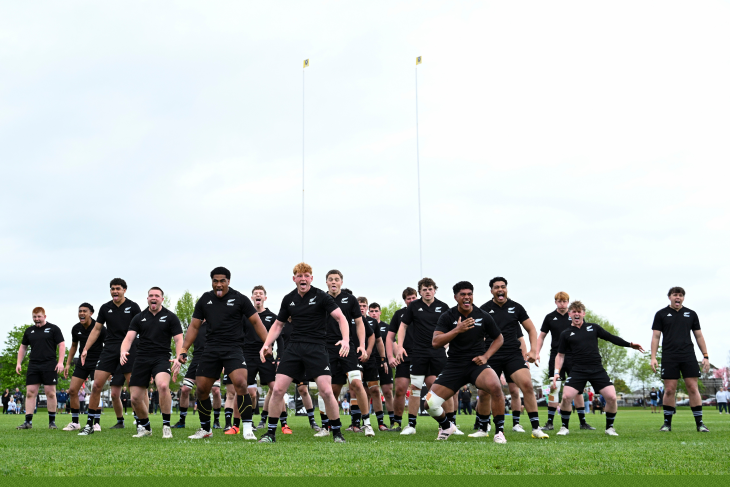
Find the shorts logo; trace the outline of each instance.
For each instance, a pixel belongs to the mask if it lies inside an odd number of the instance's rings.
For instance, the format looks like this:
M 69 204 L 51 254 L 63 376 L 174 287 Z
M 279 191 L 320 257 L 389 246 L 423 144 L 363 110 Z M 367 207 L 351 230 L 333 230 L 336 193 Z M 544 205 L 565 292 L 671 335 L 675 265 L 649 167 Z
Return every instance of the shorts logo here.
M 208 303 L 205 304 L 213 304 L 211 299 Z
M 131 307 L 127 307 L 126 309 L 125 307 L 124 313 L 129 314 L 131 309 Z
M 245 360 L 243 363 L 242 361 L 242 365 L 246 365 L 246 364 Z
M 592 325 L 589 325 L 586 329 L 586 331 L 593 331 Z
M 227 302 L 227 305 L 230 306 L 234 306 L 235 298 L 231 299 L 230 298 Z

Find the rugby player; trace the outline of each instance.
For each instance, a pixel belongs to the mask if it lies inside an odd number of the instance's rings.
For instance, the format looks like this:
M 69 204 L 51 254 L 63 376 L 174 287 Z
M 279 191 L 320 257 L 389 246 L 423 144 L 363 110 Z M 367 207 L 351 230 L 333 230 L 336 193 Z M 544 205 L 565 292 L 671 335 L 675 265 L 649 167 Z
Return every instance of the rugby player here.
M 592 387 L 602 395 L 606 401 L 606 425 L 605 434 L 612 436 L 618 436 L 613 425 L 617 411 L 617 400 L 615 388 L 603 366 L 598 346 L 598 339 L 600 338 L 619 346 L 628 347 L 643 352 L 641 345 L 629 342 L 608 332 L 599 325 L 584 322 L 586 308 L 581 301 L 573 301 L 569 307 L 569 313 L 572 321 L 571 326 L 561 333 L 552 381 L 553 387 L 557 387 L 557 381 L 560 377 L 560 372 L 567 356 L 572 363 L 570 373 L 563 386 L 562 402 L 560 406 L 561 410 L 562 425 L 558 435 L 563 436 L 569 434 L 569 423 L 573 400 L 585 387 L 588 381 Z
M 393 381 L 393 375 L 388 362 L 386 353 L 381 354 L 381 362 L 379 368 L 379 374 L 380 384 L 387 411 L 389 417 L 390 427 L 394 427 Z M 368 312 L 369 316 L 377 322 L 380 332 L 380 336 L 384 346 L 388 332 L 388 323 L 381 321 L 381 308 L 377 301 L 369 304 Z
M 393 405 L 393 421 L 391 424 L 391 431 L 402 431 L 402 418 L 405 408 L 406 393 L 410 385 L 410 354 L 412 350 L 413 338 L 413 334 L 407 335 L 403 347 L 403 360 L 399 363 L 396 359 L 395 354 L 397 346 L 394 345 L 400 325 L 400 319 L 410 303 L 418 298 L 417 291 L 411 287 L 407 287 L 401 294 L 406 306 L 400 309 L 395 312 L 389 324 L 385 343 L 387 359 L 391 369 L 395 370 L 395 395 Z M 409 413 L 414 410 L 416 416 L 418 412 L 417 406 L 412 410 L 409 402 Z
M 364 382 L 367 383 L 369 399 L 367 406 L 368 411 L 370 400 L 378 423 L 378 427 L 380 431 L 390 431 L 384 424 L 383 403 L 379 385 L 380 375 L 380 371 L 385 360 L 385 351 L 383 342 L 380 332 L 380 324 L 376 319 L 372 318 L 368 315 L 368 301 L 366 297 L 358 297 L 358 302 L 363 319 L 367 326 L 371 332 L 369 337 L 367 350 L 369 358 L 364 365 L 363 376 Z
M 507 280 L 502 277 L 494 277 L 489 283 L 493 298 L 480 307 L 492 316 L 500 329 L 504 339 L 503 346 L 489 359 L 489 365 L 499 377 L 504 372 L 505 377 L 509 377 L 523 392 L 525 405 L 531 424 L 533 438 L 542 439 L 549 436 L 540 429 L 537 402 L 528 365 L 536 361 L 537 353 L 534 346 L 536 341 L 536 333 L 534 325 L 524 309 L 520 304 L 508 298 L 507 293 Z M 519 339 L 521 333 L 520 325 L 527 331 L 531 349 L 527 353 L 527 358 L 523 355 Z
M 16 429 L 32 429 L 33 412 L 36 407 L 36 401 L 40 385 L 44 384 L 44 390 L 47 397 L 47 408 L 49 416 L 49 429 L 57 429 L 55 419 L 57 406 L 56 391 L 56 385 L 58 381 L 58 373 L 64 370 L 65 343 L 63 335 L 59 327 L 46 321 L 45 310 L 41 307 L 37 307 L 32 310 L 32 319 L 35 324 L 25 329 L 17 355 L 16 374 L 21 375 L 22 363 L 30 346 L 29 364 L 26 374 L 25 422 Z M 58 359 L 56 353 L 58 347 Z
M 421 392 L 424 384 L 430 389 L 435 379 L 441 372 L 446 363 L 446 351 L 442 348 L 434 349 L 432 345 L 433 333 L 440 316 L 449 309 L 447 304 L 435 298 L 437 287 L 435 281 L 430 278 L 426 277 L 418 281 L 418 290 L 421 297 L 410 303 L 401 317 L 398 333 L 398 349 L 396 353 L 396 360 L 399 364 L 404 358 L 404 347 L 400 345 L 405 343 L 409 326 L 414 337 L 410 368 L 411 396 L 409 403 L 409 425 L 401 431 L 401 435 L 411 435 L 416 434 L 416 424 Z M 456 419 L 452 401 L 445 403 L 445 409 L 447 416 L 452 423 Z
M 554 298 L 557 309 L 545 316 L 537 341 L 537 356 L 539 356 L 547 334 L 551 333 L 551 343 L 548 369 L 551 374 L 555 369 L 555 361 L 561 333 L 570 326 L 572 321 L 568 312 L 569 294 L 561 291 L 556 294 Z M 558 399 L 560 388 L 567 375 L 570 375 L 570 362 L 566 357 L 561 370 L 558 390 L 550 391 L 548 406 L 548 420 L 542 429 L 546 431 L 554 429 L 553 421 L 559 404 Z M 582 390 L 575 398 L 575 404 L 580 422 L 580 429 L 595 430 L 595 428 L 588 424 L 585 419 L 585 405 Z
M 122 278 L 113 278 L 110 283 L 110 292 L 112 300 L 102 305 L 97 315 L 97 320 L 86 341 L 81 356 L 81 364 L 85 367 L 92 367 L 86 364 L 89 351 L 100 338 L 102 329 L 106 324 L 106 335 L 102 338 L 104 345 L 95 368 L 93 384 L 88 406 L 88 418 L 87 423 L 79 435 L 85 437 L 101 430 L 99 423 L 101 412 L 99 408 L 101 392 L 109 377 L 114 373 L 113 387 L 116 391 L 116 397 L 119 397 L 124 380 L 129 381 L 136 356 L 136 347 L 134 342 L 129 350 L 126 365 L 120 366 L 120 347 L 127 334 L 132 318 L 141 312 L 140 307 L 134 302 L 125 297 L 127 289 L 127 284 Z
M 171 413 L 171 398 L 169 386 L 171 375 L 175 381 L 181 364 L 177 358 L 182 351 L 183 333 L 181 323 L 175 314 L 163 306 L 164 293 L 160 287 L 152 287 L 148 292 L 147 301 L 148 307 L 132 319 L 126 336 L 120 348 L 120 363 L 123 367 L 128 360 L 129 350 L 135 340 L 139 335 L 138 355 L 134 363 L 130 381 L 130 389 L 132 405 L 137 414 L 137 434 L 132 436 L 138 438 L 151 436 L 151 425 L 148 417 L 147 396 L 147 387 L 152 376 L 158 392 L 163 422 L 163 439 L 172 438 L 170 423 Z M 174 341 L 176 351 L 174 360 L 170 360 L 170 340 Z
M 95 367 L 103 348 L 103 344 L 106 334 L 106 329 L 102 326 L 99 338 L 87 355 L 87 366 L 82 365 L 79 358 L 75 362 L 68 392 L 71 410 L 71 422 L 62 430 L 67 431 L 80 430 L 79 422 L 80 406 L 78 395 L 79 390 L 87 379 L 94 376 Z M 96 322 L 92 317 L 95 309 L 88 303 L 82 303 L 78 309 L 79 323 L 73 326 L 71 333 L 72 345 L 69 351 L 64 370 L 64 378 L 68 379 L 71 364 L 78 349 L 79 355 L 84 348 L 90 333 L 94 328 Z
M 434 331 L 432 342 L 433 348 L 439 348 L 449 345 L 449 353 L 445 367 L 433 384 L 426 398 L 429 413 L 439 424 L 438 440 L 445 440 L 457 431 L 455 425 L 447 416 L 442 405 L 457 393 L 461 387 L 470 383 L 483 390 L 487 390 L 494 400 L 494 406 L 496 433 L 494 439 L 496 443 L 507 443 L 503 433 L 504 419 L 504 399 L 499 378 L 487 363 L 490 357 L 502 346 L 503 338 L 497 325 L 488 313 L 473 306 L 473 285 L 465 280 L 453 285 L 454 297 L 458 304 L 441 315 Z M 491 343 L 487 349 L 485 339 L 488 335 Z
M 187 360 L 187 352 L 199 333 L 202 320 L 208 321 L 208 328 L 205 352 L 196 369 L 196 390 L 200 423 L 200 430 L 187 438 L 194 439 L 212 438 L 211 420 L 210 416 L 212 408 L 210 393 L 213 383 L 219 379 L 224 368 L 229 377 L 237 395 L 237 406 L 243 422 L 243 436 L 245 440 L 256 439 L 253 433 L 252 415 L 253 409 L 250 396 L 247 392 L 247 370 L 241 346 L 244 335 L 244 320 L 248 321 L 262 340 L 266 337 L 266 331 L 256 311 L 248 297 L 230 287 L 231 272 L 224 267 L 217 267 L 211 271 L 212 289 L 201 296 L 195 306 L 192 320 L 188 329 L 178 361 L 184 364 Z
M 663 408 L 664 422 L 659 431 L 668 432 L 672 427 L 672 417 L 676 411 L 676 389 L 680 376 L 684 379 L 698 432 L 710 432 L 703 422 L 702 401 L 698 387 L 698 381 L 700 370 L 695 354 L 691 338 L 693 334 L 703 356 L 702 368 L 705 373 L 709 372 L 710 365 L 707 348 L 696 312 L 683 306 L 685 291 L 680 287 L 672 287 L 668 293 L 670 304 L 655 314 L 652 327 L 653 333 L 651 345 L 651 366 L 655 373 L 659 365 L 656 358 L 660 339 L 662 340 L 661 377 L 664 382 Z
M 273 391 L 269 406 L 268 431 L 260 438 L 259 442 L 274 442 L 278 419 L 283 408 L 283 396 L 295 377 L 305 377 L 305 372 L 313 377 L 317 384 L 319 393 L 325 402 L 333 438 L 336 443 L 344 443 L 339 414 L 339 406 L 332 391 L 331 375 L 326 344 L 327 324 L 327 314 L 338 320 L 341 339 L 336 345 L 340 346 L 339 357 L 349 357 L 349 324 L 339 307 L 328 293 L 311 286 L 313 278 L 311 265 L 300 263 L 293 268 L 293 281 L 298 287 L 283 298 L 277 320 L 271 328 L 260 352 L 261 361 L 270 354 L 274 342 L 280 335 L 285 324 L 291 316 L 292 335 L 279 364 Z M 328 430 L 324 428 L 318 434 Z

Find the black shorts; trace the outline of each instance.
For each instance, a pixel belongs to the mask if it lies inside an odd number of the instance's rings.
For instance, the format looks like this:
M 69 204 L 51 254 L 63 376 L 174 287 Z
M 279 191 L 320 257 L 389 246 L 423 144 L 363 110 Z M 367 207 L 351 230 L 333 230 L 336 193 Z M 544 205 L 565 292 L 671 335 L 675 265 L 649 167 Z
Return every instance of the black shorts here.
M 137 354 L 137 345 L 135 340 L 130 348 L 126 363 L 122 366 L 120 363 L 120 358 L 121 344 L 113 345 L 105 345 L 98 360 L 95 369 L 115 375 L 119 374 L 123 375 L 132 372 L 133 367 Z
M 276 369 L 276 365 L 272 357 L 266 357 L 266 362 L 261 362 L 260 357 L 258 353 L 244 353 L 244 357 L 247 364 L 248 372 L 248 383 L 249 387 L 256 385 L 256 380 L 257 374 L 262 385 L 267 385 L 270 383 L 275 381 Z
M 196 372 L 200 361 L 199 359 L 197 360 L 194 358 L 190 363 L 186 372 L 184 379 L 189 379 L 187 380 L 195 381 L 196 376 Z
M 438 355 L 432 356 L 423 356 L 411 357 L 410 374 L 412 376 L 438 376 L 443 370 L 446 365 L 447 359 L 445 355 L 439 356 Z
M 120 372 L 116 373 L 116 371 L 111 377 L 110 385 L 116 387 L 121 387 L 125 384 L 126 378 L 126 377 L 125 373 Z
M 154 379 L 158 373 L 166 373 L 171 375 L 170 364 L 170 359 L 169 355 L 153 357 L 141 356 L 136 359 L 129 383 L 130 387 L 143 387 L 148 388 L 150 384 L 150 379 Z
M 363 366 L 363 382 L 367 384 L 374 382 L 377 384 L 379 381 L 379 369 L 378 365 L 379 359 L 376 361 L 368 360 Z
M 361 363 L 358 358 L 355 350 L 351 348 L 348 355 L 344 357 L 339 356 L 340 347 L 329 345 L 326 348 L 328 355 L 329 367 L 332 378 L 332 383 L 338 385 L 343 385 L 348 383 L 347 376 L 348 372 L 356 370 L 361 372 L 361 379 L 364 374 L 365 368 L 365 364 Z
M 477 379 L 481 373 L 490 368 L 489 365 L 478 365 L 471 361 L 463 361 L 448 361 L 442 372 L 437 378 L 434 383 L 446 387 L 456 393 L 466 384 L 475 384 Z
M 496 357 L 491 357 L 488 362 L 488 365 L 494 370 L 499 378 L 503 372 L 507 381 L 508 382 L 513 382 L 511 379 L 511 375 L 521 369 L 529 369 L 522 355 L 519 352 L 513 356 L 494 358 Z
M 570 386 L 580 392 L 584 390 L 587 382 L 590 382 L 595 391 L 599 392 L 606 387 L 614 385 L 613 384 L 604 368 L 599 369 L 575 371 L 577 370 L 572 370 L 570 374 L 566 379 L 564 383 L 564 387 Z
M 55 386 L 58 382 L 58 376 L 53 365 L 50 369 L 42 370 L 29 366 L 26 375 L 26 385 L 34 385 L 41 384 L 49 386 Z
M 389 365 L 386 373 L 385 368 L 386 362 L 380 361 L 379 364 L 379 375 L 380 385 L 383 386 L 393 384 L 393 379 L 392 370 Z
M 71 377 L 76 377 L 81 379 L 85 381 L 87 378 L 91 378 L 93 380 L 95 372 L 96 364 L 99 359 L 93 360 L 86 360 L 86 366 L 81 364 L 80 359 L 75 359 L 74 371 Z
M 565 381 L 566 377 L 570 374 L 571 367 L 572 365 L 570 361 L 567 356 L 564 356 L 563 364 L 561 368 L 559 377 L 561 381 Z M 554 356 L 551 352 L 548 368 L 551 380 L 554 374 L 556 353 Z
M 396 366 L 395 375 L 395 379 L 402 378 L 406 378 L 410 380 L 410 364 L 411 364 L 410 360 L 406 360 Z
M 682 378 L 693 378 L 700 377 L 700 368 L 698 362 L 695 360 L 679 361 L 670 361 L 663 358 L 661 364 L 661 379 L 676 380 L 680 379 L 680 373 Z
M 300 378 L 303 380 L 307 378 L 311 378 L 315 379 L 322 375 L 332 375 L 330 368 L 328 352 L 324 344 L 318 344 L 298 342 L 296 343 L 289 343 L 282 356 L 276 373 L 288 376 L 294 379 Z
M 235 370 L 247 367 L 243 353 L 240 347 L 236 346 L 226 349 L 210 349 L 206 347 L 205 353 L 201 358 L 196 371 L 196 377 L 203 377 L 215 379 L 219 379 L 224 368 L 227 374 Z

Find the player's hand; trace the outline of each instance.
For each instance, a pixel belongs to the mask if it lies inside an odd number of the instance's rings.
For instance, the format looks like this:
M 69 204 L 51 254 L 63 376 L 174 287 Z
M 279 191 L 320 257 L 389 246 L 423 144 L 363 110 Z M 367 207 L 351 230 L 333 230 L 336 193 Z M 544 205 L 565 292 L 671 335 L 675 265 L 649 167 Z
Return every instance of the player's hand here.
M 710 368 L 710 363 L 708 358 L 703 358 L 702 365 L 702 369 L 705 374 L 706 374 L 709 372 Z
M 656 373 L 658 365 L 658 362 L 656 358 L 652 358 L 650 363 L 653 372 Z
M 558 375 L 557 374 L 553 376 L 552 381 L 552 386 L 551 391 L 557 390 L 557 379 Z
M 359 361 L 363 363 L 367 362 L 369 355 L 367 352 L 367 350 L 362 347 L 358 347 L 357 349 L 357 353 L 360 353 Z
M 458 320 L 457 325 L 455 328 L 455 331 L 460 334 L 465 332 L 473 328 L 475 322 L 473 318 L 468 318 L 462 321 L 461 315 Z
M 64 366 L 63 362 L 58 362 L 54 370 L 58 373 L 62 373 L 64 370 Z
M 388 364 L 389 364 L 391 368 L 395 369 L 398 364 L 397 360 L 395 356 L 392 356 L 388 358 Z
M 540 356 L 536 354 L 535 366 L 539 368 Z
M 127 357 L 129 354 L 129 352 L 122 352 L 120 355 L 120 363 L 121 365 L 125 365 L 127 361 Z
M 16 372 L 19 376 L 21 373 L 21 369 L 22 369 L 21 365 L 16 365 Z
M 173 376 L 172 378 L 173 382 L 175 382 L 177 378 L 178 373 L 182 365 L 178 358 L 176 358 L 169 361 L 172 363 L 171 367 L 171 371 Z
M 407 355 L 405 351 L 402 346 L 398 345 L 396 351 L 395 359 L 396 365 L 403 363 L 403 357 Z
M 643 353 L 644 352 L 646 352 L 640 344 L 631 342 L 631 347 L 632 349 L 637 350 Z
M 535 363 L 537 359 L 537 355 L 536 350 L 532 349 L 527 353 L 526 361 L 530 363 Z
M 388 363 L 385 361 L 381 361 L 381 364 L 383 368 L 385 373 L 387 374 L 389 370 L 388 367 Z
M 65 365 L 63 373 L 64 373 L 64 379 L 68 379 L 68 375 L 70 367 L 69 365 Z
M 485 355 L 481 355 L 473 358 L 472 361 L 479 365 L 479 366 L 484 365 L 487 363 L 487 359 L 486 354 Z
M 260 358 L 262 362 L 262 363 L 266 361 L 265 357 L 268 355 L 272 355 L 272 351 L 271 346 L 267 345 L 263 345 L 260 351 Z
M 345 357 L 349 355 L 349 351 L 350 351 L 349 347 L 349 343 L 342 340 L 340 340 L 334 345 L 339 345 L 340 347 L 339 355 L 342 357 Z
M 85 362 L 87 355 L 87 350 L 83 350 L 80 356 L 80 358 L 82 366 L 85 366 Z

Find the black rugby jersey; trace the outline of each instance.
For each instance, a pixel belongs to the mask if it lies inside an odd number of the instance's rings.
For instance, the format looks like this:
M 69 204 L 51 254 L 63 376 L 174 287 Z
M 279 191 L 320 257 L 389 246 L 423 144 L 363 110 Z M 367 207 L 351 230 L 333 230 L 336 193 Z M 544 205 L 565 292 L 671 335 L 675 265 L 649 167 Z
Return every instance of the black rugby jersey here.
M 495 353 L 494 357 L 500 357 L 510 356 L 518 353 L 522 356 L 521 348 L 519 338 L 522 334 L 520 330 L 522 321 L 523 322 L 530 318 L 523 307 L 518 303 L 508 298 L 505 304 L 501 307 L 492 300 L 485 303 L 480 308 L 489 314 L 494 320 L 502 333 L 504 340 L 502 347 Z M 491 340 L 487 339 L 487 345 L 491 344 Z
M 556 354 L 559 346 L 560 334 L 572 324 L 572 321 L 567 311 L 564 315 L 559 313 L 557 309 L 547 315 L 543 321 L 540 332 L 546 333 L 550 333 L 551 337 L 551 346 L 550 350 L 552 356 Z
M 163 306 L 157 314 L 155 315 L 147 308 L 132 319 L 129 327 L 129 331 L 136 331 L 139 337 L 138 348 L 138 357 L 163 356 L 171 356 L 171 343 L 172 337 L 183 333 L 182 327 L 177 315 Z
M 414 334 L 414 343 L 412 356 L 427 356 L 445 354 L 445 349 L 435 350 L 432 345 L 433 333 L 441 315 L 449 309 L 447 304 L 435 298 L 429 307 L 426 303 L 420 298 L 411 302 L 406 309 L 401 318 L 401 322 L 407 325 L 406 338 L 408 334 Z
M 572 365 L 571 371 L 584 370 L 595 370 L 603 368 L 602 361 L 598 346 L 598 339 L 600 338 L 619 346 L 630 347 L 630 343 L 621 338 L 610 333 L 597 324 L 584 322 L 582 327 L 572 326 L 562 332 L 560 338 L 558 352 L 565 355 L 570 358 Z
M 335 297 L 329 294 L 338 306 L 344 315 L 349 327 L 349 336 L 350 348 L 355 349 L 359 346 L 355 321 L 356 318 L 363 318 L 360 309 L 359 304 L 356 297 L 349 293 L 345 292 L 341 292 Z M 331 346 L 342 339 L 341 331 L 337 320 L 329 314 L 327 316 L 327 334 L 326 343 Z
M 394 341 L 397 341 L 397 336 L 398 332 L 401 322 L 401 318 L 405 312 L 407 308 L 405 307 L 400 309 L 395 312 L 388 327 L 388 332 L 392 332 L 395 334 Z M 414 343 L 413 333 L 408 333 L 407 331 L 403 346 L 405 352 L 409 355 L 404 357 L 405 362 L 409 360 L 408 356 L 409 356 L 413 348 L 413 341 Z
M 21 344 L 30 347 L 29 360 L 29 369 L 53 369 L 58 362 L 56 350 L 58 345 L 64 341 L 63 335 L 59 327 L 47 321 L 45 325 L 40 327 L 33 325 L 27 328 L 24 333 Z
M 84 350 L 86 343 L 91 332 L 94 328 L 96 323 L 95 319 L 91 319 L 91 323 L 87 329 L 80 322 L 74 325 L 71 332 L 72 338 L 72 342 L 78 343 L 77 347 L 79 358 Z M 101 355 L 106 337 L 106 329 L 103 325 L 100 329 L 100 333 L 96 341 L 88 351 L 86 360 L 90 363 L 96 363 Z
M 476 321 L 473 328 L 458 335 L 449 342 L 448 361 L 470 361 L 474 358 L 485 353 L 488 348 L 486 338 L 491 343 L 501 335 L 500 331 L 492 317 L 486 311 L 474 307 L 470 315 L 464 316 L 458 309 L 457 305 L 441 315 L 435 330 L 440 332 L 447 333 L 457 327 L 459 318 L 463 321 L 471 317 Z
M 208 291 L 201 296 L 195 306 L 193 318 L 207 321 L 209 328 L 206 341 L 206 350 L 225 350 L 235 347 L 242 348 L 244 341 L 245 322 L 257 312 L 249 298 L 236 290 L 229 287 L 228 292 L 219 299 L 214 291 Z
M 652 330 L 658 330 L 662 332 L 662 360 L 679 362 L 686 361 L 696 361 L 696 357 L 694 347 L 692 340 L 692 331 L 701 329 L 697 313 L 690 309 L 683 307 L 678 311 L 668 306 L 656 313 L 653 321 Z
M 107 327 L 105 346 L 119 347 L 126 336 L 132 318 L 141 312 L 139 305 L 126 297 L 124 301 L 119 307 L 112 300 L 102 305 L 97 315 L 97 322 Z
M 290 316 L 293 321 L 287 325 L 292 328 L 289 340 L 299 343 L 309 343 L 324 344 L 326 340 L 327 316 L 339 307 L 328 293 L 311 285 L 309 291 L 302 297 L 296 288 L 282 299 L 280 310 L 277 316 L 277 320 L 286 323 Z

